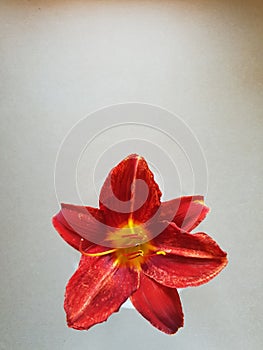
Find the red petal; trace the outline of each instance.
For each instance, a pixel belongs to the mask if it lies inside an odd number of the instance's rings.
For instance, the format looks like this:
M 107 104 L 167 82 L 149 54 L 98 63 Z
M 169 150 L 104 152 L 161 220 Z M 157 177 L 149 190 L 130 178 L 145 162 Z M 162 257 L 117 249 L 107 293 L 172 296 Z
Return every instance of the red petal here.
M 210 237 L 204 233 L 191 234 L 178 232 L 175 233 L 174 228 L 170 225 L 161 235 L 152 241 L 158 250 L 166 252 L 166 255 L 156 255 L 149 258 L 143 266 L 143 270 L 148 276 L 153 278 L 158 282 L 172 288 L 182 288 L 190 286 L 195 286 L 206 283 L 214 277 L 226 266 L 227 262 L 226 253 L 222 251 L 215 241 Z
M 75 248 L 79 249 L 81 239 L 84 238 L 86 242 L 83 245 L 84 248 L 88 247 L 92 242 L 97 243 L 101 242 L 105 236 L 104 232 L 105 232 L 104 226 L 102 223 L 104 219 L 102 211 L 98 209 L 89 207 L 79 206 L 67 204 L 61 204 L 61 210 L 58 214 L 53 217 L 53 224 L 55 228 L 65 241 Z
M 159 220 L 166 220 L 170 222 L 174 222 L 177 226 L 188 232 L 194 229 L 206 216 L 210 209 L 203 203 L 204 197 L 202 196 L 187 196 L 168 201 L 161 204 L 159 212 L 160 213 Z
M 107 320 L 113 312 L 117 312 L 122 304 L 138 287 L 138 273 L 124 268 L 119 268 L 114 264 L 111 256 L 107 255 L 102 257 L 82 257 L 78 270 L 74 274 L 69 281 L 66 289 L 64 306 L 67 316 L 68 327 L 78 329 L 87 329 L 96 324 Z
M 137 155 L 130 155 L 122 161 L 114 168 L 110 172 L 102 188 L 100 195 L 100 206 L 105 212 L 105 218 L 108 225 L 115 227 L 120 227 L 126 224 L 129 218 L 131 218 L 135 221 L 141 223 L 148 221 L 153 216 L 160 205 L 161 192 L 154 179 L 153 175 L 144 159 Z
M 52 218 L 52 222 L 54 227 L 64 240 L 70 245 L 76 249 L 79 250 L 81 240 L 81 236 L 80 236 L 76 233 L 69 227 L 67 222 L 64 218 L 60 210 L 60 212 Z M 83 245 L 84 249 L 85 249 L 92 245 L 92 243 L 88 241 L 85 240 L 85 241 Z
M 165 333 L 172 334 L 176 333 L 179 328 L 183 326 L 183 313 L 179 295 L 175 288 L 169 288 L 160 284 L 141 273 L 140 278 L 140 287 L 130 298 L 136 309 L 154 326 Z
M 167 253 L 186 257 L 207 258 L 209 259 L 225 257 L 226 254 L 211 237 L 204 233 L 197 233 L 193 234 L 182 232 L 175 224 L 170 224 L 163 232 L 152 241 L 152 243 L 158 250 L 163 251 Z

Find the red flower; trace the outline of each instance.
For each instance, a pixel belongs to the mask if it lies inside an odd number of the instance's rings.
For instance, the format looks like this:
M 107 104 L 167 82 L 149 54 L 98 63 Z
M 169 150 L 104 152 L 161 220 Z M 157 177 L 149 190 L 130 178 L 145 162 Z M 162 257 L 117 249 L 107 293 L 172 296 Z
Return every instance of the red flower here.
M 63 204 L 61 210 L 53 219 L 53 225 L 65 241 L 82 253 L 79 266 L 69 281 L 66 289 L 64 306 L 67 316 L 68 326 L 77 329 L 87 329 L 96 324 L 107 320 L 113 312 L 117 312 L 122 304 L 129 298 L 137 310 L 158 329 L 169 334 L 175 333 L 183 324 L 183 312 L 177 289 L 206 283 L 218 274 L 227 264 L 226 254 L 211 237 L 201 232 L 193 234 L 188 233 L 204 219 L 209 210 L 204 204 L 202 196 L 188 196 L 160 203 L 161 192 L 145 160 L 137 155 L 130 155 L 112 169 L 101 190 L 99 209 L 95 208 Z

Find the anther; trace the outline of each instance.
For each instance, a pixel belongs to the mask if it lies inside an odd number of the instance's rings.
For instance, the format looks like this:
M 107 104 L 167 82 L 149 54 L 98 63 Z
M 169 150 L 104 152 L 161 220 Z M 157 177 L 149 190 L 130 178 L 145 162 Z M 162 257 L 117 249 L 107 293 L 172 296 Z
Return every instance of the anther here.
M 129 253 L 125 254 L 123 253 L 122 255 L 128 258 L 128 260 L 131 260 L 136 258 L 140 256 L 144 256 L 144 254 L 143 250 L 139 249 L 139 250 Z
M 156 255 L 166 255 L 166 252 L 162 251 L 158 251 L 157 250 Z

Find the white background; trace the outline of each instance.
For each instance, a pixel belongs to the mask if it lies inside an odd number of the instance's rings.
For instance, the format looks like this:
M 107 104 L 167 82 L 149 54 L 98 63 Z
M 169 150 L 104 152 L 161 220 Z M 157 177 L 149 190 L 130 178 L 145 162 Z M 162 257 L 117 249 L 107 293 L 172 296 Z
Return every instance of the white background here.
M 0 349 L 59 349 L 183 349 L 261 349 L 263 345 L 262 330 L 262 162 L 263 8 L 263 1 L 194 0 L 190 1 L 23 1 L 1 0 L 0 4 L 1 72 L 1 253 L 1 322 Z M 79 255 L 62 241 L 51 226 L 51 218 L 58 209 L 53 184 L 53 175 L 56 153 L 63 138 L 73 125 L 94 110 L 108 105 L 128 101 L 154 103 L 179 114 L 199 139 L 205 152 L 210 178 L 207 203 L 213 209 L 202 228 L 213 236 L 229 254 L 229 266 L 215 279 L 203 287 L 185 289 L 181 294 L 185 315 L 185 327 L 174 336 L 166 336 L 153 328 L 133 310 L 124 310 L 112 316 L 106 323 L 96 326 L 87 332 L 79 332 L 66 328 L 63 306 L 63 295 L 66 282 L 74 270 Z

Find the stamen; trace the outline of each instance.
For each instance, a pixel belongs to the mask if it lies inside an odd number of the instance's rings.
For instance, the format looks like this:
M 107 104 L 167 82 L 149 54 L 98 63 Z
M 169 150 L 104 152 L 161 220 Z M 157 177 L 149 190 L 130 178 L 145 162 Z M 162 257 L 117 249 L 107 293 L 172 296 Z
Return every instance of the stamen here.
M 122 255 L 132 259 L 134 258 L 133 255 L 136 255 L 136 257 L 139 256 L 143 256 L 144 254 L 143 249 L 142 251 L 141 249 L 130 253 L 125 254 L 123 253 Z
M 136 254 L 138 255 L 133 256 L 127 259 L 130 260 L 134 259 L 143 255 L 140 254 Z
M 95 253 L 88 253 L 84 251 L 82 247 L 84 240 L 85 239 L 81 239 L 80 243 L 79 250 L 82 255 L 93 257 L 102 256 L 107 255 L 116 251 L 118 249 L 114 248 L 116 249 L 111 249 L 103 252 Z
M 139 238 L 139 235 L 137 234 L 125 234 L 127 235 L 122 235 L 123 238 Z
M 147 254 L 146 257 L 149 257 L 157 255 L 166 255 L 166 252 L 162 251 L 157 251 L 151 254 Z
M 166 252 L 164 251 L 157 251 L 151 254 L 147 254 L 145 255 L 143 250 L 140 249 L 138 250 L 130 253 L 124 254 L 125 253 L 121 254 L 129 259 L 127 260 L 131 260 L 141 256 L 141 257 L 146 256 L 144 257 L 148 257 L 156 255 L 166 255 Z
M 156 255 L 166 255 L 166 252 L 164 251 L 158 251 L 157 250 Z

